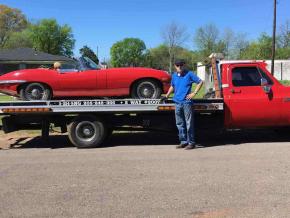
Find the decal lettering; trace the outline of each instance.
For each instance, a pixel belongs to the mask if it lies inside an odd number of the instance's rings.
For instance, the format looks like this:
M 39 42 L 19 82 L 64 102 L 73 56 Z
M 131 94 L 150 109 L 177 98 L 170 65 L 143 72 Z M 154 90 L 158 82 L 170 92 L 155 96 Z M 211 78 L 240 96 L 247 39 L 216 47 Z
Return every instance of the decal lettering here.
M 49 103 L 49 105 L 58 106 L 90 106 L 109 105 L 156 105 L 160 104 L 160 100 L 159 99 L 147 100 L 140 100 L 136 99 L 132 100 L 131 99 L 129 100 L 79 100 L 75 101 L 69 100 L 53 101 Z
M 131 99 L 130 104 L 136 105 L 141 104 L 141 100 L 132 100 Z

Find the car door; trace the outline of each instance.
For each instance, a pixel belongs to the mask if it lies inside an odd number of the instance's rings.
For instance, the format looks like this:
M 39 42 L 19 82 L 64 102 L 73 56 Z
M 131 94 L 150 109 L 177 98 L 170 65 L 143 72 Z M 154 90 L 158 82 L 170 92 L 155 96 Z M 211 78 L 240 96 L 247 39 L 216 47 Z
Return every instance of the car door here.
M 278 90 L 277 91 L 277 86 L 274 85 L 274 81 L 265 73 L 265 69 L 263 69 L 257 65 L 248 65 L 242 64 L 240 65 L 234 65 L 229 68 L 229 72 L 230 92 L 229 104 L 230 118 L 230 125 L 236 127 L 253 127 L 268 126 L 279 125 L 281 122 L 281 106 L 282 100 Z M 261 79 L 262 77 L 266 79 L 269 85 L 271 85 L 271 92 L 267 94 L 263 89 L 261 85 Z
M 58 72 L 58 82 L 59 86 L 57 91 L 59 96 L 96 96 L 98 87 L 97 84 L 97 70 L 87 70 L 85 71 L 62 71 Z

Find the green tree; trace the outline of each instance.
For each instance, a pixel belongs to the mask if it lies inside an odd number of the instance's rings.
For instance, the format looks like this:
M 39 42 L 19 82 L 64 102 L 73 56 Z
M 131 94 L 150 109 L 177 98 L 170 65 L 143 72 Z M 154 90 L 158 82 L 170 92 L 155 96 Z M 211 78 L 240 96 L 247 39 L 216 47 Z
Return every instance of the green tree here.
M 285 47 L 287 48 L 278 48 L 276 51 L 276 59 L 289 59 L 290 57 L 290 47 Z
M 166 45 L 162 44 L 155 48 L 153 48 L 149 50 L 150 62 L 150 67 L 156 69 L 168 70 L 169 68 L 169 61 L 168 61 L 170 58 L 168 50 L 168 48 Z
M 130 66 L 133 67 L 140 66 L 144 66 L 147 56 L 145 43 L 141 40 L 137 38 L 125 38 L 124 40 L 116 42 L 111 48 L 110 50 L 111 58 L 111 63 L 113 67 L 126 67 Z
M 197 62 L 201 61 L 201 57 L 200 59 L 199 54 L 200 53 L 192 51 L 182 47 L 178 47 L 177 50 L 176 54 L 178 59 L 181 59 L 185 60 L 187 68 L 190 70 L 196 70 L 197 65 L 196 67 Z
M 155 69 L 157 69 L 168 70 L 169 68 L 169 61 L 168 63 L 169 57 L 168 49 L 167 45 L 162 44 L 155 48 L 153 48 L 149 50 L 150 58 L 151 61 L 149 66 Z M 189 69 L 196 69 L 196 68 L 195 64 L 199 61 L 198 54 L 185 48 L 179 46 L 175 48 L 175 57 L 179 59 L 184 59 L 186 62 Z M 168 71 L 170 72 L 174 71 L 174 68 L 172 71 Z
M 86 45 L 82 47 L 79 51 L 81 55 L 89 58 L 95 62 L 97 64 L 99 64 L 99 60 L 97 56 L 93 51 L 93 50 Z
M 12 33 L 10 37 L 7 41 L 4 47 L 4 48 L 9 49 L 25 47 L 33 48 L 33 42 L 31 38 L 31 32 L 27 29 L 24 30 L 20 32 L 16 32 Z
M 35 48 L 41 51 L 56 55 L 60 55 L 73 56 L 73 50 L 75 42 L 72 32 L 72 29 L 68 25 L 60 26 L 55 19 L 43 19 L 36 24 L 31 26 L 31 34 L 34 45 Z
M 266 33 L 262 33 L 258 39 L 257 41 L 254 41 L 249 44 L 249 46 L 244 49 L 241 53 L 241 58 L 244 59 L 271 59 L 271 55 L 272 37 L 268 36 Z
M 11 8 L 5 5 L 1 4 L 0 5 L 0 48 L 4 48 L 6 43 L 14 32 L 17 32 L 22 30 L 25 29 L 28 23 L 26 19 L 25 15 L 23 15 L 21 11 L 17 9 Z

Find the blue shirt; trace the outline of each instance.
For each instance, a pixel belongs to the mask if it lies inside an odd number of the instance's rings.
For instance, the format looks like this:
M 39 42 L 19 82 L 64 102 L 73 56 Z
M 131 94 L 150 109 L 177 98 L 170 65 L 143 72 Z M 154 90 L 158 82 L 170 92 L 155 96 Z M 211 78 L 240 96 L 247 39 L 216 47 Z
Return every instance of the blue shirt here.
M 191 93 L 192 85 L 193 83 L 197 83 L 197 84 L 201 82 L 201 79 L 195 74 L 191 71 L 187 71 L 182 74 L 180 74 L 176 72 L 172 75 L 171 86 L 173 86 L 174 90 L 174 94 L 173 101 L 176 103 L 192 103 L 192 100 L 186 100 L 186 96 Z

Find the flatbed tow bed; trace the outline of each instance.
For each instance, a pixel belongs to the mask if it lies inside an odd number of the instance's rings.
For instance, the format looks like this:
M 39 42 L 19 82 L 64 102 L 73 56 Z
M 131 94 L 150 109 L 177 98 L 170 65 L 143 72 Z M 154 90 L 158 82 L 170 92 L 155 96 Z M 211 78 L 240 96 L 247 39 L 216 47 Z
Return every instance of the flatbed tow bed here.
M 3 116 L 2 121 L 3 127 L 3 131 L 7 133 L 23 129 L 42 129 L 42 136 L 46 139 L 49 135 L 50 123 L 57 127 L 61 127 L 63 133 L 67 131 L 70 141 L 76 146 L 80 148 L 97 147 L 101 145 L 114 129 L 139 127 L 137 129 L 152 129 L 163 130 L 175 128 L 174 121 L 174 103 L 170 100 L 162 101 L 159 99 L 91 99 L 87 100 L 62 100 L 40 101 L 22 101 L 0 102 L 0 112 Z M 224 104 L 222 98 L 214 98 L 212 99 L 194 99 L 194 106 L 195 112 L 198 117 L 211 117 L 223 114 Z

